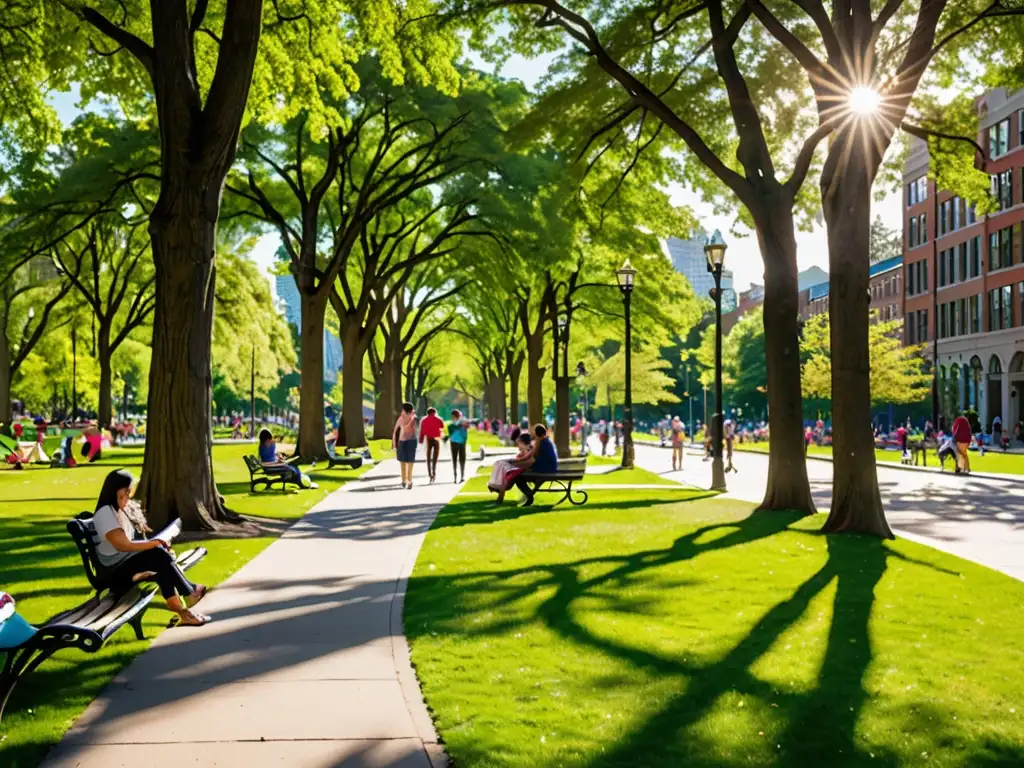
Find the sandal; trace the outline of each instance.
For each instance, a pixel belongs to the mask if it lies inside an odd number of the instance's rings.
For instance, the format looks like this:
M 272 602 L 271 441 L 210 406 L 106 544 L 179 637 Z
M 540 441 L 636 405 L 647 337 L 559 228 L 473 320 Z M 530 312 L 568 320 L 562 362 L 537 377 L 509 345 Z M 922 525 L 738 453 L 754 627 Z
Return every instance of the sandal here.
M 190 610 L 186 610 L 178 615 L 178 619 L 177 626 L 194 626 L 196 627 L 203 626 L 211 621 L 211 617 L 205 614 L 195 613 Z
M 186 597 L 184 601 L 188 609 L 190 609 L 200 602 L 208 591 L 207 587 L 200 584 L 192 594 Z

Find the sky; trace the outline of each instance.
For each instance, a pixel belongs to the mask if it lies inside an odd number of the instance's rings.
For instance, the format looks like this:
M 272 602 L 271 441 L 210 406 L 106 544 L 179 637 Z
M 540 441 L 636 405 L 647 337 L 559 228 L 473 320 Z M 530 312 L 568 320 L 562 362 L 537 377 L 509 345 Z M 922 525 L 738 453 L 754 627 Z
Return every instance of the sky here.
M 718 229 L 724 234 L 728 245 L 725 265 L 734 272 L 734 288 L 738 291 L 745 290 L 751 283 L 763 283 L 763 266 L 754 233 L 736 224 L 733 215 L 716 215 L 710 204 L 704 203 L 691 189 L 679 184 L 671 184 L 669 188 L 672 204 L 689 206 L 699 223 L 708 233 Z M 800 271 L 816 265 L 828 272 L 828 252 L 825 226 L 816 224 L 811 232 L 797 232 L 797 258 Z M 534 89 L 553 59 L 553 54 L 527 59 L 519 55 L 513 55 L 500 70 L 501 75 L 520 79 L 529 89 Z M 887 226 L 902 232 L 902 192 L 897 189 L 887 194 L 883 200 L 872 202 L 872 219 L 879 215 Z M 278 236 L 267 234 L 260 239 L 250 255 L 253 260 L 270 279 L 273 290 L 274 282 L 270 272 L 280 241 Z M 81 111 L 77 104 L 79 97 L 76 91 L 54 95 L 51 100 L 65 124 L 70 123 Z M 493 71 L 494 67 L 486 63 L 473 52 L 469 52 L 469 62 L 479 69 Z M 744 237 L 735 237 L 731 233 L 734 229 Z M 682 238 L 688 233 L 679 233 Z

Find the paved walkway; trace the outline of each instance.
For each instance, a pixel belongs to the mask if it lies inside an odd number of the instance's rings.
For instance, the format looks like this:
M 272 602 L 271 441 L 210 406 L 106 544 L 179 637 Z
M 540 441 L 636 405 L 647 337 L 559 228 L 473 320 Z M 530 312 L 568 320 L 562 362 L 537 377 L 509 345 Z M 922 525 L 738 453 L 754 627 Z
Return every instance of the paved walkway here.
M 889 523 L 897 534 L 992 568 L 1024 581 L 1024 487 L 1019 481 L 931 472 L 914 472 L 887 467 L 881 461 L 877 466 L 879 484 Z M 636 443 L 636 461 L 638 465 L 693 486 L 708 488 L 711 480 L 711 462 L 701 462 L 700 455 L 687 454 L 682 472 L 672 472 L 670 452 Z M 733 461 L 740 472 L 727 474 L 728 497 L 756 503 L 762 500 L 767 481 L 768 456 L 752 452 L 735 452 Z M 831 504 L 832 480 L 832 462 L 807 461 L 808 474 L 814 500 L 820 512 L 827 512 Z
M 164 632 L 92 703 L 44 764 L 50 768 L 239 766 L 436 768 L 446 763 L 409 662 L 401 620 L 405 586 L 426 532 L 439 510 L 459 489 L 449 479 L 450 464 L 438 468 L 442 483 L 427 486 L 425 464 L 416 464 L 417 484 L 412 491 L 399 489 L 398 463 L 390 459 L 327 498 L 202 602 L 201 608 L 216 620 L 203 629 L 181 628 Z

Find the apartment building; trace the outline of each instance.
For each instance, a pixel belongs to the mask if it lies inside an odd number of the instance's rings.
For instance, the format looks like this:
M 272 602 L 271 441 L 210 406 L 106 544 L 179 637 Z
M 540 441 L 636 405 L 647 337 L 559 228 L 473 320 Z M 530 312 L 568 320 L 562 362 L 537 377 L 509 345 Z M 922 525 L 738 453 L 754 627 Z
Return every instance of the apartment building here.
M 903 298 L 902 291 L 902 270 L 903 256 L 899 255 L 871 265 L 869 283 L 871 322 L 895 320 L 902 317 Z M 829 283 L 824 281 L 799 292 L 798 314 L 805 320 L 813 316 L 827 313 L 829 306 Z
M 975 206 L 950 190 L 940 190 L 927 178 L 930 160 L 926 142 L 913 138 L 904 168 L 904 234 L 903 275 L 905 340 L 909 344 L 926 344 L 925 354 L 932 360 L 937 350 L 941 412 L 948 420 L 965 407 L 975 408 L 987 429 L 997 415 L 1007 427 L 1021 419 L 1020 399 L 1024 396 L 1024 241 L 1021 234 L 1024 205 L 1024 93 L 994 89 L 978 99 L 979 142 L 989 154 L 986 169 L 991 178 L 991 192 L 998 210 L 983 216 L 976 213 Z

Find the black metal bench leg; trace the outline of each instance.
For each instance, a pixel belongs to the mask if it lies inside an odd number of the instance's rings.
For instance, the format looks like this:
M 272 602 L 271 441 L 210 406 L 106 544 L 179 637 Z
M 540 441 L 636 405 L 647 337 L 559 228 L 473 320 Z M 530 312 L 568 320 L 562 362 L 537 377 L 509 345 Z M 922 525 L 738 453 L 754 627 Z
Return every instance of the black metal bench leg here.
M 128 622 L 135 632 L 137 640 L 144 640 L 145 638 L 143 626 L 143 618 L 146 611 L 142 610 Z

